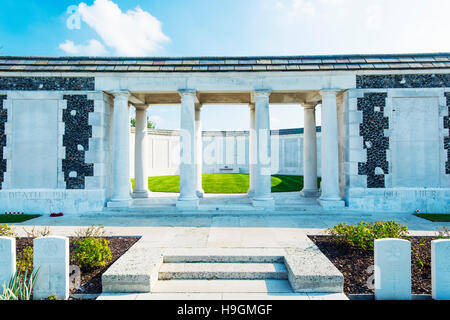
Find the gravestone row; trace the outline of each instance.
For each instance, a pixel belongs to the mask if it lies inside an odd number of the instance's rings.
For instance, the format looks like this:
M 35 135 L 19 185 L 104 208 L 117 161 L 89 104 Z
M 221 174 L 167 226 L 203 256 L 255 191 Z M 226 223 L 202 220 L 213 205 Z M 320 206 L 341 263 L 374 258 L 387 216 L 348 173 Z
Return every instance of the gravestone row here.
M 375 240 L 374 247 L 375 299 L 380 300 L 409 300 L 412 298 L 411 287 L 411 245 L 409 241 L 400 239 L 392 239 L 388 238 Z M 431 242 L 432 294 L 432 298 L 436 300 L 450 300 L 450 240 L 443 240 L 434 240 Z
M 69 239 L 65 237 L 51 236 L 53 237 L 40 237 L 33 240 L 33 269 L 38 271 L 33 292 L 33 299 L 37 300 L 44 299 L 52 295 L 59 299 L 69 299 Z M 16 268 L 16 247 L 15 238 L 7 237 L 0 237 L 0 293 L 3 293 L 3 285 L 7 286 L 11 278 L 15 274 Z

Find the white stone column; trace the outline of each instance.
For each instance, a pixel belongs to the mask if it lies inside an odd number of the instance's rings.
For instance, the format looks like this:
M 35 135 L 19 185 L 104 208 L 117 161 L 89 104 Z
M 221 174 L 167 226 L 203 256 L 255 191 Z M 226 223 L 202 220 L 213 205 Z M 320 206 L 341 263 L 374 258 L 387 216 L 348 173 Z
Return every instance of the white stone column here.
M 253 206 L 273 207 L 274 201 L 271 192 L 271 148 L 270 125 L 269 102 L 270 90 L 255 90 L 254 94 L 255 108 L 255 138 L 257 155 L 256 153 L 256 163 L 253 173 L 255 177 L 254 183 L 254 195 L 252 199 Z
M 118 91 L 113 92 L 114 98 L 113 127 L 113 188 L 113 195 L 107 207 L 126 207 L 130 205 L 131 199 L 130 190 L 131 192 L 130 169 L 129 142 L 130 123 L 129 120 L 129 112 L 128 99 L 131 93 L 127 91 Z
M 255 171 L 256 157 L 257 151 L 256 153 L 255 120 L 255 105 L 256 104 L 252 103 L 249 105 L 250 109 L 250 119 L 249 142 L 249 185 L 248 196 L 253 197 L 255 190 Z
M 135 171 L 135 180 L 133 194 L 133 198 L 146 198 L 149 196 L 148 181 L 148 172 L 147 168 L 148 164 L 147 159 L 148 152 L 147 129 L 147 105 L 136 105 L 136 114 L 135 137 Z
M 184 90 L 179 90 L 181 97 L 181 115 L 180 138 L 180 196 L 177 201 L 176 206 L 180 209 L 194 209 L 198 207 L 199 201 L 196 191 L 197 187 L 196 164 L 195 153 L 196 147 L 195 140 L 195 116 L 196 90 L 186 89 Z
M 304 109 L 304 141 L 303 146 L 304 186 L 301 195 L 305 197 L 316 197 L 320 194 L 317 185 L 317 147 L 316 124 L 315 111 L 316 103 L 306 103 L 303 105 Z
M 321 197 L 320 195 L 319 203 L 325 208 L 343 207 L 345 204 L 340 197 L 339 188 L 339 175 L 338 142 L 338 133 L 337 110 L 336 96 L 339 91 L 332 89 L 326 89 L 319 91 L 322 97 L 321 118 L 322 123 L 321 128 L 321 170 L 322 174 L 321 187 Z
M 203 153 L 202 134 L 201 111 L 201 104 L 196 104 L 195 109 L 195 124 L 196 138 L 195 136 L 196 142 L 196 157 L 195 155 L 196 163 L 196 176 L 197 174 L 196 191 L 198 198 L 203 198 L 204 192 L 202 185 L 202 175 Z

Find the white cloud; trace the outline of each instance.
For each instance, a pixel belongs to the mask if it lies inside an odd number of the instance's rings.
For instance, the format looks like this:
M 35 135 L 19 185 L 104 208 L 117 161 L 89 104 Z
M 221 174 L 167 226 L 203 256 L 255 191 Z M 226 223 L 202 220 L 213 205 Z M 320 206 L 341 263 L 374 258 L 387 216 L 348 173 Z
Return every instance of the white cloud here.
M 76 45 L 72 40 L 66 40 L 66 42 L 59 44 L 59 48 L 68 54 L 73 55 L 78 55 L 99 56 L 106 55 L 107 51 L 103 45 L 98 40 L 92 39 L 87 42 L 87 44 L 82 44 Z
M 315 7 L 312 3 L 311 1 L 301 0 L 293 0 L 292 9 L 293 7 L 294 12 L 304 15 L 307 15 L 314 16 L 316 12 L 316 8 Z
M 129 10 L 124 13 L 112 0 L 95 0 L 94 4 L 90 6 L 84 3 L 79 4 L 79 12 L 83 21 L 93 29 L 94 29 L 103 41 L 105 45 L 114 49 L 117 55 L 132 56 L 145 56 L 153 53 L 160 49 L 162 44 L 171 40 L 162 32 L 162 26 L 161 22 L 149 13 L 137 7 L 133 10 Z
M 288 4 L 281 1 L 277 1 L 275 4 L 275 8 L 279 10 L 287 10 L 287 13 L 292 16 L 297 16 L 301 15 L 306 16 L 314 16 L 316 13 L 316 8 L 313 3 L 312 1 L 306 0 L 288 0 Z

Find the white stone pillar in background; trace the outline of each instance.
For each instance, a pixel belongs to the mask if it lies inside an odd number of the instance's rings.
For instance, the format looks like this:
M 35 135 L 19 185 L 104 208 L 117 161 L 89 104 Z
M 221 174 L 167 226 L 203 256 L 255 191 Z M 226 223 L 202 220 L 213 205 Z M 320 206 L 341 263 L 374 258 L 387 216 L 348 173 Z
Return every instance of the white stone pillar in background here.
M 4 291 L 3 290 L 3 285 L 7 286 L 11 278 L 15 273 L 16 269 L 16 242 L 15 238 L 11 237 L 0 237 L 0 292 Z
M 322 123 L 321 128 L 321 170 L 322 174 L 321 187 L 321 195 L 318 202 L 325 208 L 345 207 L 345 204 L 340 197 L 339 188 L 339 170 L 338 147 L 338 129 L 336 96 L 339 91 L 332 89 L 325 89 L 320 91 L 322 97 L 321 118 Z
M 249 106 L 250 110 L 250 119 L 249 142 L 249 185 L 248 196 L 253 198 L 255 190 L 255 175 L 256 155 L 257 153 L 256 148 L 256 144 L 255 121 L 255 104 L 251 103 Z
M 202 185 L 202 176 L 203 154 L 202 134 L 201 111 L 201 104 L 195 104 L 195 125 L 196 155 L 195 160 L 196 158 L 196 176 L 197 174 L 196 191 L 198 198 L 203 198 L 204 192 Z
M 196 192 L 197 186 L 196 164 L 195 153 L 196 149 L 195 128 L 195 106 L 197 98 L 195 90 L 187 89 L 179 90 L 181 97 L 181 115 L 180 138 L 180 196 L 177 201 L 176 206 L 180 209 L 196 209 L 200 203 Z
M 269 102 L 270 90 L 255 90 L 254 94 L 255 110 L 255 125 L 256 158 L 256 164 L 253 172 L 255 177 L 254 194 L 252 200 L 253 206 L 264 207 L 274 207 L 274 201 L 271 192 L 271 147 L 270 124 Z
M 69 299 L 69 240 L 67 237 L 54 236 L 50 237 L 40 237 L 33 240 L 33 264 L 34 270 L 38 270 L 38 272 L 33 293 L 33 299 L 38 300 L 49 297 L 54 294 L 58 299 Z
M 319 195 L 319 191 L 317 187 L 317 147 L 316 124 L 315 111 L 316 103 L 306 103 L 303 105 L 304 109 L 304 148 L 303 152 L 304 178 L 304 186 L 301 195 L 305 197 L 316 197 Z
M 432 286 L 432 298 L 436 300 L 450 300 L 450 239 L 431 240 L 431 264 L 432 270 L 431 274 Z
M 136 105 L 136 114 L 135 137 L 135 156 L 134 160 L 135 164 L 135 180 L 133 194 L 133 198 L 146 198 L 149 196 L 148 181 L 148 175 L 147 170 L 148 164 L 147 157 L 148 153 L 147 128 L 147 105 Z
M 375 300 L 411 300 L 411 245 L 409 241 L 401 239 L 385 238 L 387 239 L 378 239 L 374 241 L 374 267 L 375 289 Z
M 130 91 L 118 91 L 113 92 L 114 98 L 113 125 L 113 134 L 114 138 L 113 143 L 113 194 L 108 206 L 111 207 L 129 207 L 131 200 L 130 162 L 129 149 L 129 134 L 130 130 L 129 113 L 128 99 L 130 95 Z

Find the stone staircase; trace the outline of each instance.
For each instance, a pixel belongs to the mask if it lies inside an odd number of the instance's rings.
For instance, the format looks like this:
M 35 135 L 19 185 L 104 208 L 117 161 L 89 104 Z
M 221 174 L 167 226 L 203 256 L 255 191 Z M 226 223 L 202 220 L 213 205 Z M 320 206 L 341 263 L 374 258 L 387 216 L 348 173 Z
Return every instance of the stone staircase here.
M 343 287 L 343 276 L 315 246 L 300 248 L 177 248 L 145 249 L 138 246 L 133 254 L 133 248 L 118 260 L 102 277 L 103 287 L 103 292 L 196 293 L 290 293 L 342 293 Z M 144 251 L 147 257 L 142 260 Z
M 283 256 L 252 256 L 249 263 L 249 256 L 228 255 L 216 256 L 175 256 L 165 256 L 158 273 L 158 280 L 152 292 L 174 292 L 178 293 L 183 292 L 187 293 L 192 292 L 205 292 L 209 293 L 216 292 L 268 292 L 268 285 L 273 288 L 276 285 L 284 290 L 277 289 L 280 292 L 291 292 L 288 282 L 288 272 L 283 260 Z

